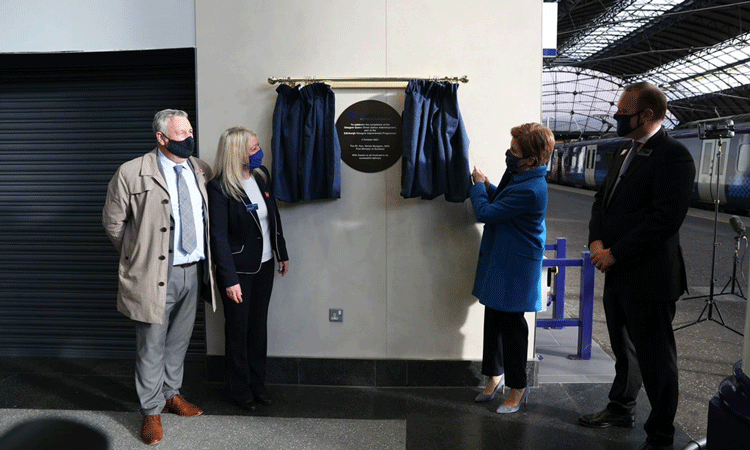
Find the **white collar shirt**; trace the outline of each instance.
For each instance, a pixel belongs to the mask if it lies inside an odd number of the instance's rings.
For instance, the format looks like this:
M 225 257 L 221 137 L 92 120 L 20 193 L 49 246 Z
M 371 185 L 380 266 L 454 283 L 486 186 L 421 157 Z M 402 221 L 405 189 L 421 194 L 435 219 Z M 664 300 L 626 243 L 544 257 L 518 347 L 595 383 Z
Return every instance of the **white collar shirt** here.
M 158 160 L 163 170 L 163 174 L 168 187 L 171 203 L 172 217 L 174 222 L 173 257 L 173 265 L 180 265 L 192 263 L 205 259 L 204 216 L 204 208 L 203 201 L 194 172 L 188 160 L 180 164 L 186 169 L 182 171 L 190 196 L 195 225 L 197 247 L 190 253 L 186 253 L 181 249 L 180 240 L 182 228 L 180 221 L 179 201 L 175 168 L 177 164 L 165 156 L 159 148 L 158 153 Z
M 657 128 L 645 136 L 633 142 L 633 144 L 628 153 L 620 168 L 619 173 L 611 192 L 614 192 L 619 184 L 623 177 L 625 172 L 638 152 L 639 152 L 645 143 L 658 132 L 660 128 Z

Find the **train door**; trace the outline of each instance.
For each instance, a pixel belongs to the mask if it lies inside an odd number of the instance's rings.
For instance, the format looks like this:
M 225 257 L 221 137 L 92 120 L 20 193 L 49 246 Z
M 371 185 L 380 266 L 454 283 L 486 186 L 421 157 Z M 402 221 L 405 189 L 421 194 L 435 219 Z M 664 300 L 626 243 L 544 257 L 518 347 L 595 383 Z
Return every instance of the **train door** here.
M 750 210 L 750 134 L 737 133 L 734 139 L 736 146 L 729 152 L 732 156 L 731 161 L 727 168 L 727 177 L 729 181 L 726 187 L 728 205 L 736 206 L 739 209 Z M 736 165 L 733 163 L 736 158 Z
M 560 178 L 561 156 L 563 151 L 562 147 L 558 147 L 556 146 L 553 150 L 550 160 L 548 164 L 548 170 L 547 179 L 549 182 L 560 183 Z
M 716 168 L 716 162 L 717 140 L 702 140 L 700 165 L 698 177 L 698 187 L 700 199 L 704 201 L 714 202 L 717 197 L 717 175 L 719 184 L 718 193 L 718 198 L 721 203 L 726 203 L 726 193 L 724 187 L 726 183 L 726 169 L 728 158 L 729 139 L 722 142 L 721 168 Z
M 561 167 L 560 180 L 562 184 L 574 184 L 571 178 L 571 161 L 573 152 L 573 148 L 565 146 L 563 151 L 561 159 Z
M 584 176 L 585 186 L 589 188 L 596 188 L 596 177 L 597 145 L 587 145 L 582 148 L 582 153 L 586 155 L 585 174 Z
M 569 182 L 575 186 L 583 186 L 585 183 L 584 176 L 585 162 L 586 164 L 584 152 L 586 146 L 579 146 L 570 147 L 570 159 Z

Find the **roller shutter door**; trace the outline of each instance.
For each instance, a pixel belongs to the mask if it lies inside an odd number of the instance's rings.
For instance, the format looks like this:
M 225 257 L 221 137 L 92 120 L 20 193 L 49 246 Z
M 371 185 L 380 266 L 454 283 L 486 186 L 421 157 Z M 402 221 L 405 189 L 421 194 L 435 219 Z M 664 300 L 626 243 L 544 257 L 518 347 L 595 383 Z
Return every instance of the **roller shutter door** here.
M 116 311 L 117 271 L 118 255 L 104 233 L 101 223 L 101 212 L 108 182 L 121 163 L 146 153 L 156 146 L 150 126 L 154 113 L 165 108 L 186 109 L 196 129 L 195 100 L 195 49 L 182 49 L 93 53 L 0 54 L 0 356 L 126 358 L 134 356 L 135 341 L 133 323 Z M 204 309 L 200 308 L 189 352 L 192 356 L 205 354 Z

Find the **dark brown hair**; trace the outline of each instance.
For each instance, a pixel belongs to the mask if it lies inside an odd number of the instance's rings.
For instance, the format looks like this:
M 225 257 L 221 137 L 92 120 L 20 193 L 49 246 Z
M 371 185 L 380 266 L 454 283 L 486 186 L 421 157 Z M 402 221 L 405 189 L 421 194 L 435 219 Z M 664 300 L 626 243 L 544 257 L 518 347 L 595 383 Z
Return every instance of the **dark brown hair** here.
M 638 97 L 637 106 L 638 110 L 651 109 L 654 113 L 654 120 L 661 120 L 665 117 L 667 109 L 667 99 L 665 94 L 655 85 L 651 83 L 643 81 L 625 86 L 625 92 L 629 92 L 634 91 L 638 93 Z

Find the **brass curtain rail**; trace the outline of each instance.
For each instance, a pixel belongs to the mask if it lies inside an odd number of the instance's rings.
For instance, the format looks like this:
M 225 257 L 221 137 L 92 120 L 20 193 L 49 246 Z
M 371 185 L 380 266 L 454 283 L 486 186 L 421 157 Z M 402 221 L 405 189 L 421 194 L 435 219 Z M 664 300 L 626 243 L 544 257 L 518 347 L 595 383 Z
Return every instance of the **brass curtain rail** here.
M 320 82 L 330 84 L 332 88 L 392 88 L 405 87 L 408 82 L 414 79 L 419 79 L 439 82 L 468 83 L 468 76 L 464 76 L 458 77 L 433 77 L 429 78 L 419 77 L 366 77 L 334 78 L 326 78 L 308 77 L 304 78 L 278 77 L 268 77 L 269 84 L 283 83 L 291 85 L 302 84 L 307 84 Z

